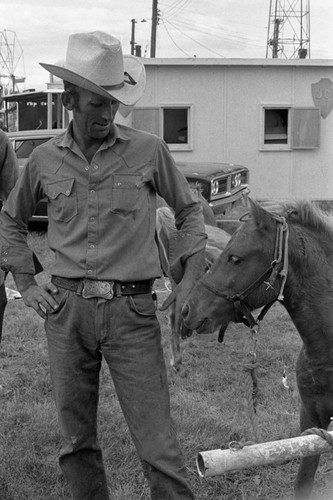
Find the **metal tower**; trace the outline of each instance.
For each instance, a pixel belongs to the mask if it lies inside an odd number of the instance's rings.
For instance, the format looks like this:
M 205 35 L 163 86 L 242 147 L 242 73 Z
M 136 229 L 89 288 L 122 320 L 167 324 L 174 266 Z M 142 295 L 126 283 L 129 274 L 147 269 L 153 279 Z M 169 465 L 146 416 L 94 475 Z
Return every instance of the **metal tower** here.
M 4 94 L 13 93 L 19 91 L 17 84 L 25 82 L 25 73 L 23 51 L 15 32 L 9 30 L 0 31 L 0 85 L 2 88 Z
M 266 57 L 291 59 L 302 58 L 310 58 L 310 0 L 270 0 L 270 7 L 268 28 L 266 52 Z

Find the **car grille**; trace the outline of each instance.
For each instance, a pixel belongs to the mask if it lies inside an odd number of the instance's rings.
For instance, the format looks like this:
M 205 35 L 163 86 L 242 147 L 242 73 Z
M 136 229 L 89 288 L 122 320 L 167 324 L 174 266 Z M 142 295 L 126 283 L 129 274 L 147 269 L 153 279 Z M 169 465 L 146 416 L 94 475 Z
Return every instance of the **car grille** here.
M 215 195 L 213 196 L 215 197 L 225 193 L 228 189 L 228 185 L 227 178 L 220 178 L 222 179 L 218 179 L 218 193 Z

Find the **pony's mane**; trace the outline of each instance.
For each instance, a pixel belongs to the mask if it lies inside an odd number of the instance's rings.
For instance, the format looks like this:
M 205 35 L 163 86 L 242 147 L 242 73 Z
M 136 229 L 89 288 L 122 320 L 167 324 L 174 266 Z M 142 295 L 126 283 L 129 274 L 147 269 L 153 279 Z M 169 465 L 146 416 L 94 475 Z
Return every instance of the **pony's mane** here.
M 333 239 L 333 215 L 323 211 L 316 203 L 305 200 L 298 200 L 294 202 L 283 203 L 274 206 L 274 209 L 268 208 L 268 211 L 278 214 L 285 217 L 287 222 L 291 224 L 295 223 L 303 226 L 317 232 L 322 235 Z

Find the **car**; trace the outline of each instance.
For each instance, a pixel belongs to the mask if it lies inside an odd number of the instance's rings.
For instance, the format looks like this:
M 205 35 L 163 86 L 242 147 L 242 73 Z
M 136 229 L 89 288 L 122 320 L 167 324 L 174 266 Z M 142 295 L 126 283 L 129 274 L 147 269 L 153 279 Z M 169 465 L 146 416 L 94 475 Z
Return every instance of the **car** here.
M 243 166 L 228 163 L 194 162 L 184 162 L 176 161 L 177 167 L 185 176 L 193 190 L 199 191 L 209 204 L 212 209 L 215 216 L 224 215 L 235 203 L 241 199 L 243 193 L 249 191 L 248 187 L 249 183 L 249 169 Z M 65 130 L 62 129 L 42 129 L 33 131 L 9 132 L 7 133 L 10 139 L 18 159 L 20 170 L 23 168 L 29 156 L 35 147 L 43 143 Z M 46 200 L 42 200 L 38 205 L 35 213 L 31 220 L 35 222 L 47 222 L 47 204 Z
M 199 190 L 202 195 L 207 201 L 212 209 L 215 217 L 226 214 L 242 197 L 243 194 L 249 192 L 249 169 L 243 166 L 227 163 L 218 162 L 214 163 L 208 162 L 178 162 L 177 160 L 176 164 L 180 171 L 182 171 L 192 188 Z

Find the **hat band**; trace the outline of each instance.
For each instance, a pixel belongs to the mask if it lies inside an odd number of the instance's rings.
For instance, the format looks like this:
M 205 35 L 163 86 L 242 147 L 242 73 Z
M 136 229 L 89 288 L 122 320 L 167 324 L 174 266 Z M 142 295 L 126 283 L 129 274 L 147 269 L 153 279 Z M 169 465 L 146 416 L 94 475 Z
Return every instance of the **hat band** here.
M 127 80 L 123 79 L 125 80 L 119 84 L 114 85 L 110 86 L 102 86 L 104 89 L 108 91 L 121 88 L 124 87 L 125 83 L 135 86 L 137 83 L 132 77 L 129 73 L 126 72 L 123 74 L 129 78 Z
M 124 87 L 124 82 L 120 82 L 122 83 L 110 86 L 102 86 L 102 88 L 108 91 L 110 90 L 119 89 L 123 87 Z

